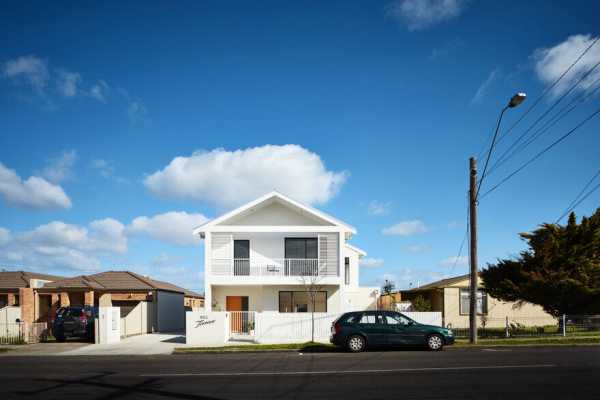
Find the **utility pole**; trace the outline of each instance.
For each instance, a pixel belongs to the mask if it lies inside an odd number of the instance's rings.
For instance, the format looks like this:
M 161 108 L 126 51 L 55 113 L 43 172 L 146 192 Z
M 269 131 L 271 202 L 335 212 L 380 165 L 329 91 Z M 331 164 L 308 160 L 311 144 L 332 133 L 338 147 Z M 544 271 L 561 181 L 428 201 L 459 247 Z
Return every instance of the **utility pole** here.
M 477 288 L 478 284 L 477 243 L 477 183 L 477 162 L 475 158 L 471 156 L 470 161 L 470 188 L 469 192 L 470 214 L 470 296 L 469 313 L 470 343 L 477 343 Z

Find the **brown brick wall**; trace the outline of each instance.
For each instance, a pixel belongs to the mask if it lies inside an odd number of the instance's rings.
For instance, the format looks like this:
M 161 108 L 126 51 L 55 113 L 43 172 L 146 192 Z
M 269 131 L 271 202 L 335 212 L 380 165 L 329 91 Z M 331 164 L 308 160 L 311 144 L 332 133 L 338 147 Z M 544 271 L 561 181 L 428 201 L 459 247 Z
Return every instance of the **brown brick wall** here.
M 21 311 L 21 320 L 30 323 L 34 322 L 35 316 L 35 305 L 34 298 L 35 300 L 34 292 L 32 288 L 19 288 L 19 296 Z
M 84 305 L 87 306 L 94 306 L 94 291 L 88 291 L 84 293 Z

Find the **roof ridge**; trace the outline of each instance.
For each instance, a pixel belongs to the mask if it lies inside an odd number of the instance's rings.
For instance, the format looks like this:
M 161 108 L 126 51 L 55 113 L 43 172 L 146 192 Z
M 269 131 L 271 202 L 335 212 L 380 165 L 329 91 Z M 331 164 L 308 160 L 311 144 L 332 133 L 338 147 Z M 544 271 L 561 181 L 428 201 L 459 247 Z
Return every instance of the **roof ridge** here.
M 135 278 L 144 283 L 148 285 L 152 288 L 155 289 L 159 289 L 152 283 L 152 279 L 151 278 L 146 278 L 138 274 L 128 270 L 124 271 L 122 272 L 124 272 Z M 150 282 L 147 280 L 148 279 L 150 280 Z
M 86 281 L 90 282 L 92 281 L 94 282 L 103 288 L 105 289 L 108 288 L 99 281 L 92 276 L 94 275 L 82 275 Z M 86 283 L 88 286 L 88 287 L 92 288 L 92 285 L 91 285 L 86 282 Z

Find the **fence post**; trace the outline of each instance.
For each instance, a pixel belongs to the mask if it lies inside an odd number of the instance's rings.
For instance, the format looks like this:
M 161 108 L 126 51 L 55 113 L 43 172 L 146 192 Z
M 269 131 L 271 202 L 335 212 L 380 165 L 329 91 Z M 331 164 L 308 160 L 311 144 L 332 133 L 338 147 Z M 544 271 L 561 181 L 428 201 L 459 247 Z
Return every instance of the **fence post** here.
M 565 337 L 566 335 L 566 314 L 563 314 L 562 317 L 562 336 Z
M 507 315 L 505 318 L 505 337 L 508 338 L 509 336 L 509 320 Z

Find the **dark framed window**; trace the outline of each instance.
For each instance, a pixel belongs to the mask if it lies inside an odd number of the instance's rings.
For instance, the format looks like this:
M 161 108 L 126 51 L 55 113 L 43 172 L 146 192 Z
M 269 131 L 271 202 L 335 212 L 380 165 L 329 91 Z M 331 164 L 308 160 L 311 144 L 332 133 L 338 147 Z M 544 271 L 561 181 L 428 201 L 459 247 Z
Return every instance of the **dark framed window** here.
M 460 289 L 459 304 L 459 309 L 460 315 L 469 315 L 470 301 L 470 289 Z M 478 315 L 482 315 L 487 314 L 487 295 L 483 290 L 478 290 L 477 294 L 477 298 L 476 309 Z
M 312 308 L 310 293 L 305 291 L 279 291 L 279 312 L 283 313 L 306 312 L 310 312 Z M 327 291 L 319 291 L 315 293 L 315 312 L 327 312 Z
M 234 240 L 234 275 L 250 275 L 250 240 Z
M 348 285 L 350 284 L 350 261 L 349 257 L 345 257 L 345 284 Z
M 318 259 L 318 247 L 317 238 L 285 238 L 285 259 Z

